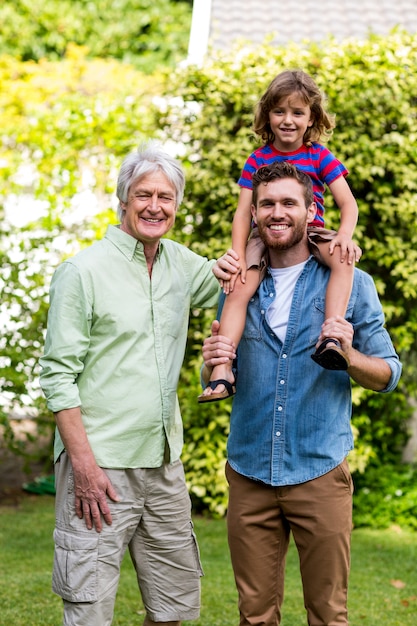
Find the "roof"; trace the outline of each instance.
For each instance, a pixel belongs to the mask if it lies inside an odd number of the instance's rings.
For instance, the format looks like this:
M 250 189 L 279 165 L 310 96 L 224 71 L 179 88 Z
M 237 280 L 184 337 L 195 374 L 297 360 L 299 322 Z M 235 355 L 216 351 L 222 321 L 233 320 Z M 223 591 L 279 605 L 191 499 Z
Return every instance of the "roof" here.
M 365 39 L 371 32 L 380 35 L 389 33 L 394 27 L 398 26 L 412 33 L 417 33 L 417 21 L 416 0 L 302 0 L 286 0 L 282 2 L 277 0 L 194 0 L 193 14 L 189 50 L 189 61 L 198 63 L 202 61 L 210 44 L 216 50 L 229 50 L 236 41 L 243 40 L 255 44 L 261 44 L 267 35 L 271 35 L 273 45 L 284 45 L 290 42 L 321 41 L 332 35 L 339 41 L 350 38 Z

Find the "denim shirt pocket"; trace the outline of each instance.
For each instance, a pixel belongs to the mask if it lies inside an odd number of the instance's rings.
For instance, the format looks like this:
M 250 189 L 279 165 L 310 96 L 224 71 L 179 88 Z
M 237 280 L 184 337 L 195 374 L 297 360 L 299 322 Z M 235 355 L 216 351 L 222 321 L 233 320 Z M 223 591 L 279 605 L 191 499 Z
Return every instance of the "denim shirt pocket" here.
M 248 340 L 248 339 L 260 341 L 262 337 L 262 323 L 264 319 L 266 311 L 259 311 L 259 298 L 252 297 L 249 302 L 247 312 L 246 323 L 244 333 L 244 339 Z
M 311 317 L 311 323 L 310 328 L 309 341 L 314 344 L 316 343 L 321 331 L 322 324 L 324 323 L 325 317 L 325 295 L 313 298 L 313 305 Z M 348 320 L 352 318 L 353 310 L 353 303 L 349 302 L 345 316 L 344 318 Z
M 313 303 L 311 318 L 310 330 L 309 337 L 309 343 L 315 344 L 317 341 L 321 331 L 321 327 L 324 321 L 325 317 L 325 296 L 321 296 L 314 298 Z

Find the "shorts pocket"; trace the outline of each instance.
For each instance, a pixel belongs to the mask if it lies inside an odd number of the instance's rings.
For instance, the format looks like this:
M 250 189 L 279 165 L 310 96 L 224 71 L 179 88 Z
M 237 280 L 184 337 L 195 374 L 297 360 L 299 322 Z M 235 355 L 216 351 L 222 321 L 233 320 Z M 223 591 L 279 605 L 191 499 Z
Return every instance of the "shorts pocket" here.
M 54 532 L 54 538 L 55 546 L 52 588 L 55 593 L 64 599 L 71 602 L 95 602 L 97 598 L 97 567 L 99 538 L 97 534 L 81 535 L 61 530 L 56 528 Z
M 194 530 L 194 526 L 192 522 L 191 523 L 191 533 L 193 545 L 193 549 L 195 558 L 196 565 L 196 569 L 200 577 L 204 576 L 204 572 L 202 566 L 200 555 L 199 547 L 196 535 Z

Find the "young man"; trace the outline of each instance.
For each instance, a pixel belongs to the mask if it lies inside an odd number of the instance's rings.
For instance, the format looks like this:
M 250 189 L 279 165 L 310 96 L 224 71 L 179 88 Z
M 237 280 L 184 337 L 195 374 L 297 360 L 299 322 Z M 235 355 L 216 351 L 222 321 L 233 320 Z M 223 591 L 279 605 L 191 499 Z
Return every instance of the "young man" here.
M 253 176 L 253 218 L 268 249 L 269 265 L 266 276 L 249 304 L 246 325 L 237 356 L 237 383 L 231 416 L 226 473 L 229 482 L 228 535 L 232 561 L 239 596 L 240 626 L 275 626 L 280 623 L 284 588 L 285 559 L 291 531 L 298 549 L 308 623 L 312 626 L 348 625 L 347 598 L 352 520 L 352 482 L 346 458 L 353 445 L 351 427 L 351 378 L 363 387 L 381 392 L 391 391 L 398 383 L 402 367 L 385 327 L 383 313 L 371 276 L 357 269 L 346 318 L 336 317 L 324 321 L 324 302 L 329 269 L 316 261 L 308 248 L 307 223 L 314 218 L 315 209 L 310 178 L 287 161 L 260 168 Z M 351 364 L 347 371 L 331 371 L 315 366 L 310 355 L 319 334 L 338 339 Z M 205 364 L 204 377 L 208 382 L 212 366 L 235 358 L 234 347 L 226 337 L 218 335 L 218 322 L 213 322 L 213 336 L 205 341 L 203 351 Z M 232 250 L 222 262 L 222 268 L 235 273 L 239 267 Z

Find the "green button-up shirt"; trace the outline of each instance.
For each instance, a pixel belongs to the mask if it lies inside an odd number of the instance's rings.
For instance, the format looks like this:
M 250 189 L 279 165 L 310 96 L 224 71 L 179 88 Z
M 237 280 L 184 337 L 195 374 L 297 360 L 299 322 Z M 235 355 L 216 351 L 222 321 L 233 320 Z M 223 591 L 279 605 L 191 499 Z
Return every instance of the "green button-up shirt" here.
M 109 226 L 105 238 L 58 266 L 51 283 L 49 316 L 44 355 L 41 359 L 41 384 L 50 410 L 54 412 L 80 406 L 84 425 L 97 462 L 101 467 L 116 468 L 159 467 L 163 461 L 166 442 L 169 448 L 171 462 L 179 458 L 183 443 L 182 423 L 176 391 L 186 343 L 190 308 L 216 306 L 219 293 L 219 285 L 212 272 L 213 263 L 171 240 L 161 240 L 150 279 L 142 244 L 115 226 Z M 64 448 L 57 431 L 54 454 L 56 460 Z

